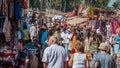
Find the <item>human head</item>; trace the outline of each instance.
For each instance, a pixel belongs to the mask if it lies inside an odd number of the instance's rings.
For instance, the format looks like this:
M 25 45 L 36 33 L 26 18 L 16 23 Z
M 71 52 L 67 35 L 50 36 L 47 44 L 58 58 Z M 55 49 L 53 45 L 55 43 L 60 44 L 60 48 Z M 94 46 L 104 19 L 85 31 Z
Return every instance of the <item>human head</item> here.
M 116 31 L 117 35 L 119 35 L 120 37 L 120 29 L 119 27 Z
M 56 44 L 58 39 L 54 36 L 51 36 L 49 39 L 49 44 L 51 45 L 52 44 Z
M 25 47 L 26 45 L 24 40 L 23 39 L 19 39 L 18 41 L 18 45 L 20 48 L 20 49 Z
M 42 28 L 44 31 L 47 30 L 47 26 L 48 25 L 44 24 L 43 23 Z
M 106 43 L 101 43 L 99 47 L 99 49 L 103 51 L 107 51 L 108 48 Z
M 75 50 L 79 52 L 83 52 L 83 46 L 82 42 L 78 41 L 76 41 L 75 44 Z

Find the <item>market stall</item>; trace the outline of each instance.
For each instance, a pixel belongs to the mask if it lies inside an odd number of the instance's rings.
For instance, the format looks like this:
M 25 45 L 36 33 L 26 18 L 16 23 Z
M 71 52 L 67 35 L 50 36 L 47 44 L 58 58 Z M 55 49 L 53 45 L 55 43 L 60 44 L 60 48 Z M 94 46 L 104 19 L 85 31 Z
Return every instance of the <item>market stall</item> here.
M 79 24 L 83 24 L 81 23 L 87 21 L 87 19 L 85 18 L 75 17 L 72 19 L 67 21 L 68 24 L 74 25 Z

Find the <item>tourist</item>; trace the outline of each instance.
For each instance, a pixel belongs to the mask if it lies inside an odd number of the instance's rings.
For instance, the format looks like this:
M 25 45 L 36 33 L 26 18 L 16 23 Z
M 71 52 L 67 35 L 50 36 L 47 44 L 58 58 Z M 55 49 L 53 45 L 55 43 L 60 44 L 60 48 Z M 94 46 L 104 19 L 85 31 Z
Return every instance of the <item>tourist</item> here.
M 93 68 L 95 67 L 98 68 L 96 67 L 101 68 L 117 68 L 114 58 L 106 52 L 108 48 L 107 47 L 106 43 L 101 43 L 99 47 L 100 51 L 94 58 L 91 63 L 90 66 L 90 68 Z
M 76 41 L 75 44 L 75 49 L 76 53 L 72 54 L 69 62 L 69 66 L 71 66 L 73 68 L 88 68 L 88 62 L 87 55 L 83 53 L 83 46 L 82 42 L 78 41 Z
M 42 32 L 43 30 L 41 37 L 41 43 L 43 43 L 48 39 L 48 35 L 47 26 L 44 24 L 42 27 Z
M 92 55 L 93 58 L 98 52 L 98 41 L 95 35 L 96 34 L 91 34 L 91 36 L 89 40 L 90 52 Z
M 56 37 L 52 36 L 51 38 L 50 36 L 49 43 L 50 46 L 45 49 L 42 60 L 43 64 L 43 68 L 67 68 L 67 65 L 68 57 L 66 53 L 64 48 L 63 47 L 58 45 L 57 42 L 58 42 Z
M 25 41 L 21 39 L 19 40 L 18 41 L 18 47 L 19 49 L 17 57 L 15 61 L 15 68 L 28 68 L 29 66 L 30 54 L 26 47 Z
M 30 28 L 30 37 L 33 42 L 33 37 L 37 37 L 37 29 L 35 25 L 36 24 L 32 24 L 32 26 Z
M 114 49 L 114 57 L 117 62 L 117 55 L 119 54 L 120 46 L 120 28 L 119 28 L 116 30 L 117 34 L 114 38 L 114 44 L 116 45 L 113 45 Z

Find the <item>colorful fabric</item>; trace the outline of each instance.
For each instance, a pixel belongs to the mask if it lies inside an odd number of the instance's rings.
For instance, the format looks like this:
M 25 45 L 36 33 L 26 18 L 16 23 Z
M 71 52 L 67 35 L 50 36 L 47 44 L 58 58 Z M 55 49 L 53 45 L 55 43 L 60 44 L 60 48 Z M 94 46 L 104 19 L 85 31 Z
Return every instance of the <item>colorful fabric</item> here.
M 11 36 L 10 35 L 12 27 L 11 26 L 10 22 L 9 21 L 6 25 L 6 34 L 5 32 L 6 41 L 10 42 L 9 41 L 11 40 Z
M 15 2 L 15 19 L 18 20 L 22 20 L 22 12 L 21 7 L 18 2 Z
M 26 30 L 22 30 L 23 39 L 25 40 L 29 40 L 30 38 L 30 34 L 29 30 L 25 29 Z
M 13 19 L 14 17 L 15 5 L 12 1 L 9 6 L 9 18 Z
M 98 45 L 96 41 L 93 41 L 90 46 L 90 50 L 91 54 L 97 54 L 98 49 Z
M 30 58 L 30 54 L 28 50 L 26 48 L 20 51 L 18 51 L 18 55 L 16 59 L 16 63 L 15 61 L 16 65 L 15 63 L 15 68 L 20 68 L 20 66 L 25 64 L 25 60 Z
M 75 49 L 75 41 L 77 40 L 76 36 L 73 36 L 72 43 L 71 49 Z

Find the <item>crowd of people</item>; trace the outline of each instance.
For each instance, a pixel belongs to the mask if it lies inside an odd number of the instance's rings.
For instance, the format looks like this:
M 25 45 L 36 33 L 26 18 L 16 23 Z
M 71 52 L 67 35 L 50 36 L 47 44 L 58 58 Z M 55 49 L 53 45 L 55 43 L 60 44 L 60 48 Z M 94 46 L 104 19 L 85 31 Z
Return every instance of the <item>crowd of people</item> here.
M 54 24 L 51 20 L 47 21 L 44 21 L 44 19 L 39 19 L 39 14 L 34 12 L 33 17 L 27 19 L 20 23 L 20 27 L 18 30 L 17 40 L 18 39 L 17 45 L 15 45 L 15 47 L 17 51 L 17 56 L 15 57 L 13 66 L 16 68 L 40 68 L 84 68 L 117 68 L 117 67 L 119 64 L 119 55 L 120 45 L 119 47 L 120 41 L 120 28 L 117 28 L 116 33 L 117 34 L 110 34 L 110 27 L 111 21 L 101 21 L 104 23 L 100 24 L 99 21 L 100 20 L 92 19 L 91 20 L 91 21 L 86 21 L 89 22 L 89 27 L 85 26 L 77 25 L 73 26 L 66 23 L 66 20 L 61 21 L 59 20 L 55 20 Z M 1 45 L 5 44 L 5 36 L 1 28 L 0 31 L 0 45 L 3 46 Z M 92 21 L 94 20 L 96 20 L 97 21 Z M 89 53 L 90 55 L 87 54 Z

